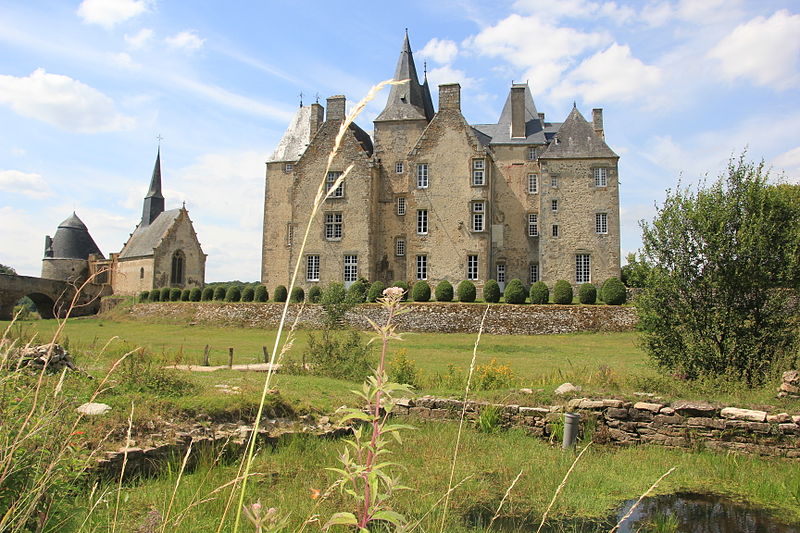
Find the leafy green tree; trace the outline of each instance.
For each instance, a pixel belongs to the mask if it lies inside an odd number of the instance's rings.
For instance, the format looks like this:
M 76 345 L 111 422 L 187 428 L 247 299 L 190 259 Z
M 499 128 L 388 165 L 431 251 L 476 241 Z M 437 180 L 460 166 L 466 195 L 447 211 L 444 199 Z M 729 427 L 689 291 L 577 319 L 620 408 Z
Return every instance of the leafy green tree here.
M 254 301 L 255 295 L 255 290 L 253 287 L 249 286 L 244 288 L 242 292 L 241 299 L 242 302 L 250 302 Z
M 626 257 L 627 264 L 621 268 L 621 280 L 626 287 L 640 288 L 644 287 L 651 269 L 651 265 L 647 263 L 641 255 L 637 258 L 637 253 L 629 253 Z
M 800 332 L 797 320 L 800 273 L 800 207 L 794 187 L 770 185 L 763 164 L 752 164 L 743 157 L 729 162 L 727 172 L 710 185 L 703 184 L 694 189 L 680 187 L 668 192 L 652 223 L 642 223 L 645 260 L 654 266 L 637 305 L 643 346 L 661 367 L 691 379 L 706 375 L 732 375 L 750 384 L 759 384 L 769 377 L 771 371 L 796 363 Z
M 364 303 L 366 301 L 367 293 L 367 287 L 365 283 L 361 280 L 357 280 L 353 282 L 347 290 L 347 298 L 356 304 Z
M 277 285 L 273 293 L 274 300 L 281 303 L 286 302 L 288 297 L 288 293 L 287 288 L 283 285 Z
M 238 285 L 231 285 L 227 290 L 225 296 L 225 302 L 239 302 L 241 298 L 241 291 Z
M 0 274 L 3 274 L 16 275 L 16 272 L 14 268 L 6 265 L 0 264 Z
M 213 300 L 214 293 L 214 289 L 211 287 L 205 287 L 202 291 L 201 300 L 204 301 L 209 301 Z
M 195 302 L 199 302 L 201 299 L 202 294 L 202 290 L 199 287 L 195 287 L 191 289 L 189 297 L 189 301 Z
M 310 287 L 308 292 L 307 299 L 309 303 L 319 303 L 322 295 L 322 289 L 318 285 L 314 285 Z
M 304 301 L 305 297 L 305 293 L 302 287 L 294 287 L 291 292 L 290 299 L 290 303 L 300 303 Z

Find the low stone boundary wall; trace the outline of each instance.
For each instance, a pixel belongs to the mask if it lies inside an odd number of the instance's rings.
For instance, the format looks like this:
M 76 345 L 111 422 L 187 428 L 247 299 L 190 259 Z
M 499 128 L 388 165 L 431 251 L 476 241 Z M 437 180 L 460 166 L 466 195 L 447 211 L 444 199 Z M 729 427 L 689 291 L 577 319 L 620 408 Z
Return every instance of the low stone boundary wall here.
M 483 330 L 485 334 L 519 335 L 553 334 L 583 332 L 617 332 L 634 330 L 637 320 L 635 308 L 603 305 L 592 306 L 574 305 L 529 305 L 491 304 Z M 176 302 L 137 304 L 131 307 L 130 315 L 136 318 L 170 318 L 217 326 L 240 326 L 258 328 L 277 328 L 284 304 L 274 303 L 262 303 Z M 478 304 L 442 303 L 407 303 L 414 311 L 397 317 L 395 323 L 400 331 L 444 333 L 477 333 L 486 306 Z M 347 313 L 346 320 L 353 328 L 371 330 L 368 319 L 378 323 L 385 322 L 386 310 L 378 304 L 361 304 Z M 305 328 L 318 328 L 322 326 L 323 309 L 318 305 L 290 304 L 287 323 L 292 322 L 302 307 L 299 326 Z
M 504 427 L 519 427 L 536 437 L 551 438 L 565 411 L 579 412 L 581 433 L 591 431 L 593 440 L 598 443 L 617 445 L 654 444 L 680 448 L 730 450 L 766 456 L 800 458 L 800 415 L 791 416 L 786 413 L 771 415 L 763 411 L 716 406 L 700 402 L 676 402 L 672 405 L 653 402 L 632 402 L 615 399 L 596 399 L 582 398 L 571 400 L 564 406 L 531 407 L 473 402 L 467 402 L 466 417 L 475 421 L 485 407 L 492 406 L 498 410 Z M 459 419 L 464 405 L 460 400 L 427 397 L 400 400 L 394 413 L 430 419 L 453 420 Z

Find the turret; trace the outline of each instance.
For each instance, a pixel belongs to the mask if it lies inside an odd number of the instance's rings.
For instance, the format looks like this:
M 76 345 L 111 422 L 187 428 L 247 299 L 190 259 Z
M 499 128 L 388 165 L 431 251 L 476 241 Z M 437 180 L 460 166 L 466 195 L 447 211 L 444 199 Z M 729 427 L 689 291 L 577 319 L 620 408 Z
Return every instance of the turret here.
M 143 211 L 141 226 L 147 226 L 151 224 L 156 217 L 164 211 L 164 198 L 161 191 L 161 176 L 160 153 L 160 147 L 159 147 L 148 192 L 144 200 Z

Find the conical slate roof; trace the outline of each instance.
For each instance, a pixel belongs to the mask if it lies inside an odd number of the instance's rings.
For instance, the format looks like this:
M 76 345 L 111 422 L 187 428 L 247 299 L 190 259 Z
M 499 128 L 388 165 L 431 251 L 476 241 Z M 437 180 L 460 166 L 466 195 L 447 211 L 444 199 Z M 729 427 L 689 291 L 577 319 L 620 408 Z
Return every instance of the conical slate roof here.
M 561 126 L 547 149 L 540 157 L 544 159 L 575 158 L 618 158 L 617 154 L 611 150 L 601 137 L 595 133 L 593 125 L 591 125 L 574 106 L 570 114 Z
M 433 109 L 432 102 L 426 101 L 426 93 L 419 81 L 407 32 L 406 32 L 402 48 L 395 71 L 394 80 L 410 80 L 406 83 L 392 86 L 385 108 L 374 121 L 431 119 L 425 109 Z M 428 91 L 428 100 L 430 100 Z
M 58 228 L 53 238 L 48 241 L 48 248 L 46 251 L 46 258 L 63 259 L 88 259 L 90 254 L 103 255 L 89 233 L 87 228 L 74 211 L 69 217 L 59 224 Z
M 145 198 L 155 197 L 156 198 L 163 198 L 161 187 L 161 174 L 160 151 L 160 146 L 158 150 L 149 188 Z

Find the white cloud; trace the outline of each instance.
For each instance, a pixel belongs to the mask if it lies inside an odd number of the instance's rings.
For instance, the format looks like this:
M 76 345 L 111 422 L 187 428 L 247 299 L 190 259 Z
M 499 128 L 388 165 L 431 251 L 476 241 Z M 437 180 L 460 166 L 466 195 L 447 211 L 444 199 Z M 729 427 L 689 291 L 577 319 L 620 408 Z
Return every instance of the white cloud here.
M 77 13 L 86 23 L 97 24 L 107 28 L 110 28 L 119 23 L 142 14 L 148 10 L 150 2 L 147 0 L 83 0 L 78 9 Z
M 39 214 L 33 215 L 27 210 L 18 209 L 10 206 L 0 206 L 0 225 L 3 229 L 3 245 L 0 249 L 0 263 L 13 267 L 19 275 L 37 276 L 41 275 L 41 261 L 44 251 L 44 238 L 46 234 L 52 235 L 61 219 L 55 221 L 52 228 L 48 228 L 48 223 Z
M 517 0 L 514 4 L 515 9 L 547 19 L 572 18 L 585 18 L 601 16 L 607 17 L 617 23 L 624 23 L 632 19 L 635 15 L 635 11 L 630 7 L 620 5 L 613 1 L 609 2 L 596 2 L 584 0 L 561 0 L 557 1 L 547 0 Z
M 738 26 L 709 52 L 708 57 L 719 60 L 723 74 L 730 80 L 742 77 L 750 79 L 759 85 L 780 89 L 785 89 L 800 85 L 800 74 L 798 70 L 800 55 L 800 14 L 792 15 L 785 9 L 773 14 L 770 18 L 758 17 Z
M 463 70 L 453 68 L 449 65 L 445 65 L 428 71 L 427 75 L 432 92 L 435 92 L 437 87 L 441 84 L 454 83 L 459 83 L 463 89 L 469 89 L 477 87 L 477 80 L 466 75 Z
M 191 50 L 195 50 L 199 49 L 203 46 L 205 39 L 199 37 L 199 36 L 195 30 L 187 30 L 166 38 L 165 41 L 170 47 Z
M 648 25 L 652 27 L 659 27 L 668 23 L 675 15 L 675 10 L 671 2 L 667 1 L 663 1 L 661 2 L 651 2 L 644 6 L 640 14 L 641 19 Z
M 11 193 L 24 195 L 33 198 L 43 198 L 53 195 L 47 184 L 40 174 L 34 173 L 28 173 L 16 170 L 2 170 L 0 173 L 0 190 Z
M 800 145 L 779 155 L 773 159 L 772 166 L 778 171 L 783 171 L 788 181 L 793 183 L 800 184 Z
M 126 34 L 124 38 L 129 47 L 133 49 L 140 49 L 144 47 L 151 39 L 154 33 L 152 29 L 147 28 L 143 28 L 138 32 L 134 35 L 130 36 Z
M 458 53 L 458 48 L 455 42 L 450 40 L 433 38 L 420 50 L 419 55 L 432 60 L 440 64 L 447 64 L 452 62 Z
M 23 116 L 40 120 L 68 131 L 82 133 L 93 133 L 131 129 L 135 123 L 134 119 L 117 112 L 112 99 L 95 89 L 67 76 L 47 73 L 42 67 L 26 77 L 18 77 L 7 75 L 0 75 L 0 103 L 9 105 L 15 112 Z
M 131 70 L 140 68 L 140 65 L 136 63 L 133 59 L 128 53 L 124 52 L 114 53 L 110 54 L 110 59 L 113 64 L 118 67 L 125 69 L 131 69 Z

